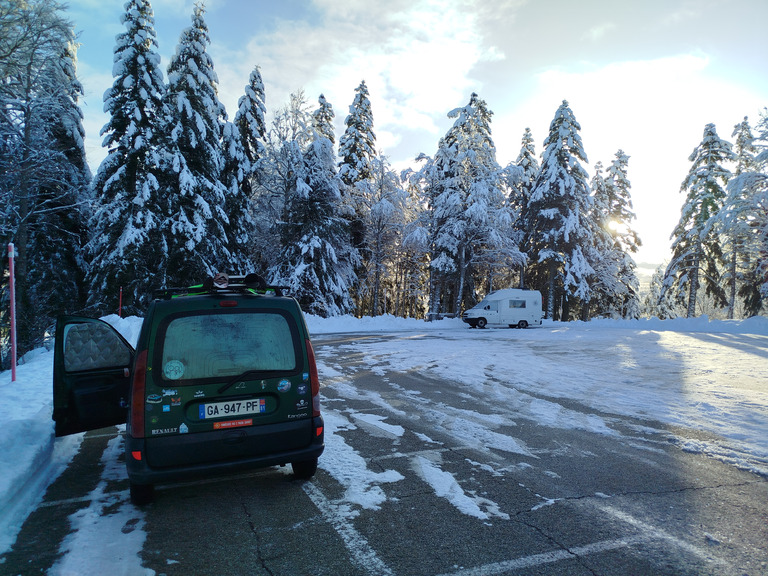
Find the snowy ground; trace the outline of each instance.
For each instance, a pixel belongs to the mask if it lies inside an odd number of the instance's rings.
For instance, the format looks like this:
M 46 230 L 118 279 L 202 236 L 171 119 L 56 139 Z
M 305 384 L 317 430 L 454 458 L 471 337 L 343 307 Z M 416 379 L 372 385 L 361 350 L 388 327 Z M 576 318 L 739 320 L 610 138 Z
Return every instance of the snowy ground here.
M 389 317 L 360 319 L 349 318 L 323 319 L 308 317 L 311 334 L 413 332 L 414 337 L 407 348 L 397 341 L 355 345 L 371 362 L 371 370 L 415 370 L 466 383 L 470 389 L 489 385 L 489 375 L 501 380 L 511 373 L 536 392 L 552 398 L 570 398 L 603 413 L 641 417 L 667 424 L 671 430 L 695 430 L 704 434 L 680 434 L 680 443 L 686 451 L 699 452 L 757 474 L 768 476 L 768 318 L 761 317 L 743 321 L 659 320 L 550 323 L 523 332 L 508 330 L 471 330 L 457 319 L 430 323 Z M 47 486 L 64 470 L 79 449 L 82 434 L 54 441 L 51 414 L 52 353 L 42 349 L 26 355 L 13 384 L 9 371 L 0 375 L 0 554 L 10 549 L 25 518 L 41 500 Z M 326 407 L 326 451 L 319 465 L 334 476 L 346 469 L 345 476 L 335 478 L 346 487 L 350 508 L 375 506 L 383 494 L 378 485 L 399 478 L 371 477 L 362 459 L 333 432 L 352 425 L 345 415 Z M 100 566 L 102 562 L 83 550 L 105 550 L 97 546 L 83 546 L 84 541 L 109 532 L 106 522 L 120 527 L 137 513 L 125 499 L 109 520 L 100 517 L 100 494 L 93 494 L 93 506 L 71 517 L 73 528 L 80 527 L 61 546 L 69 551 L 51 573 L 72 574 L 83 566 Z M 516 415 L 551 426 L 599 431 L 607 425 L 600 417 L 569 413 L 556 404 L 542 400 L 523 403 L 510 397 L 503 400 L 517 402 Z M 511 334 L 518 340 L 524 335 L 526 345 L 576 351 L 577 364 L 558 362 L 556 354 L 544 365 L 539 355 L 536 365 L 518 361 L 509 371 Z M 144 540 L 141 520 L 131 534 L 133 553 L 122 565 L 123 574 L 142 573 L 138 555 Z M 321 380 L 345 397 L 343 376 L 319 354 Z M 419 473 L 439 493 L 451 493 L 444 473 L 425 462 Z M 136 341 L 141 319 L 107 317 L 132 343 Z M 109 469 L 110 455 L 121 449 L 122 441 L 118 436 L 105 454 L 109 476 L 125 475 L 124 469 Z M 621 355 L 618 371 L 604 371 L 608 343 L 613 351 L 613 366 L 617 348 Z M 578 374 L 606 372 L 584 388 Z M 113 557 L 103 559 L 104 568 L 117 575 Z M 379 419 L 367 425 L 394 428 Z M 739 378 L 732 377 L 737 365 Z

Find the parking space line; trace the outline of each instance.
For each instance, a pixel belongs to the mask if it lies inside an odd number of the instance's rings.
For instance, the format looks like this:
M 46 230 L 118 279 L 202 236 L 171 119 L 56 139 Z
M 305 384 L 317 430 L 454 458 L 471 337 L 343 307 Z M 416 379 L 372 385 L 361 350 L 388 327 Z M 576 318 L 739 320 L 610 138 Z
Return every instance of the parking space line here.
M 337 506 L 330 502 L 320 490 L 310 482 L 303 483 L 303 489 L 321 513 L 325 520 L 329 522 L 339 535 L 350 554 L 350 559 L 358 568 L 376 576 L 393 575 L 392 571 L 376 554 L 365 538 L 355 529 L 349 517 L 339 512 Z
M 444 574 L 439 576 L 491 576 L 505 573 L 509 571 L 535 567 L 556 562 L 627 547 L 642 540 L 638 537 L 602 541 L 570 549 L 563 549 L 475 567 L 460 570 Z
M 707 551 L 672 535 L 657 526 L 650 525 L 612 506 L 605 504 L 597 504 L 597 508 L 634 527 L 644 533 L 646 541 L 652 539 L 665 541 L 678 548 L 686 551 L 704 560 L 725 566 L 729 563 L 713 555 Z

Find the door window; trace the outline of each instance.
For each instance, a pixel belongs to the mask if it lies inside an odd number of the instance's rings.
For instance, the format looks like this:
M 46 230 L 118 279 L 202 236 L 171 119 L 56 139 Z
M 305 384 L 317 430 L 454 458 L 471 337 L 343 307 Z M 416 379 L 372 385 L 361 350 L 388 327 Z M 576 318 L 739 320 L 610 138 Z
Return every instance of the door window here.
M 120 337 L 117 332 L 108 325 L 100 322 L 92 323 L 78 323 L 68 324 L 64 330 L 64 342 L 63 346 L 64 360 L 64 367 L 66 372 L 75 372 L 122 366 L 128 366 L 131 361 L 131 350 Z

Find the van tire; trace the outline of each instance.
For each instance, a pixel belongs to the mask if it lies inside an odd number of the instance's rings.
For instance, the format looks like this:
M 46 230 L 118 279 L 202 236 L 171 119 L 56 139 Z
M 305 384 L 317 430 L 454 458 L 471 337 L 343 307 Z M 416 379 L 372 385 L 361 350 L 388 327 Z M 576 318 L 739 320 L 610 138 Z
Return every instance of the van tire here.
M 130 497 L 131 503 L 137 506 L 142 506 L 151 503 L 154 498 L 154 486 L 150 484 L 138 484 L 130 483 Z
M 528 322 L 524 320 L 521 320 L 517 325 L 518 328 L 520 329 L 524 329 L 528 327 Z
M 485 328 L 487 324 L 487 320 L 484 318 L 479 318 L 477 321 L 477 327 L 481 329 Z
M 294 477 L 298 479 L 308 479 L 315 475 L 318 464 L 318 458 L 311 459 L 313 460 L 291 462 Z

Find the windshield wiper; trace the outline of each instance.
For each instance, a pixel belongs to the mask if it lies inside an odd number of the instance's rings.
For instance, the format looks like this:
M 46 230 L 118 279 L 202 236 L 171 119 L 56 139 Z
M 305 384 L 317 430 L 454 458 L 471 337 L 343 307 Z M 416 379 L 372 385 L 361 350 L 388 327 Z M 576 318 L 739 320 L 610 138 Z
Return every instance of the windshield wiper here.
M 259 374 L 265 372 L 262 370 L 251 369 L 242 373 L 231 379 L 218 390 L 218 392 L 220 395 L 236 383 L 246 378 L 250 375 L 255 374 Z

